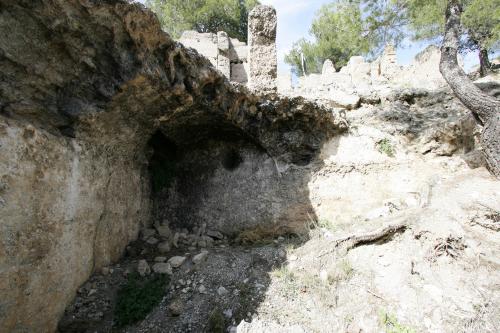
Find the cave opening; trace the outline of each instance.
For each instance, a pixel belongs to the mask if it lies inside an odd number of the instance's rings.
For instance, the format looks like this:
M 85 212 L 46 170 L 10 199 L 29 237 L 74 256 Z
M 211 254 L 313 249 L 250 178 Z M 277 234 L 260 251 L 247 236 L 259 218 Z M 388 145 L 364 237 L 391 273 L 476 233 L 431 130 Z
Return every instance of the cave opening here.
M 148 143 L 152 153 L 149 162 L 149 172 L 150 176 L 152 193 L 155 194 L 159 192 L 163 189 L 169 187 L 173 182 L 177 172 L 177 165 L 179 160 L 180 152 L 178 146 L 173 141 L 168 138 L 160 131 L 156 131 L 152 136 Z
M 279 207 L 286 204 L 278 199 L 281 180 L 273 160 L 261 146 L 245 135 L 233 125 L 222 122 L 216 124 L 200 122 L 194 126 L 185 126 L 184 122 L 179 121 L 175 123 L 170 122 L 161 127 L 154 133 L 149 141 L 149 174 L 151 184 L 152 216 L 154 225 L 166 225 L 173 230 L 184 230 L 191 231 L 206 225 L 207 230 L 213 230 L 229 236 L 237 234 L 240 230 L 258 225 L 264 221 L 272 221 Z

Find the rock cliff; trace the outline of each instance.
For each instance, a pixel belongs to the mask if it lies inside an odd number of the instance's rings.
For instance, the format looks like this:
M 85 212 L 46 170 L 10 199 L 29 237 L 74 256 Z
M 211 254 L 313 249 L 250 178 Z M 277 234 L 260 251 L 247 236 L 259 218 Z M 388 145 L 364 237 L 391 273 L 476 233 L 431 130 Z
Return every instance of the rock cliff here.
M 346 128 L 345 122 L 331 113 L 299 98 L 283 99 L 253 95 L 244 88 L 233 86 L 205 58 L 173 41 L 161 28 L 155 16 L 141 5 L 119 0 L 51 0 L 23 1 L 1 0 L 0 5 L 0 30 L 5 32 L 0 38 L 0 295 L 0 332 L 49 332 L 55 329 L 58 319 L 78 288 L 93 271 L 119 258 L 126 244 L 137 237 L 139 227 L 153 223 L 153 216 L 162 218 L 161 223 L 170 223 L 169 216 L 174 216 L 174 222 L 188 228 L 202 220 L 210 225 L 226 213 L 238 210 L 237 214 L 214 226 L 218 230 L 231 233 L 261 224 L 275 227 L 288 221 L 285 217 L 294 212 L 294 222 L 303 222 L 309 207 L 307 192 L 294 194 L 289 202 L 289 189 L 305 182 L 308 176 L 307 166 L 316 156 L 324 141 Z M 199 183 L 203 193 L 222 193 L 227 186 L 238 185 L 247 176 L 263 184 L 270 178 L 276 191 L 271 195 L 247 179 L 248 192 L 241 193 L 237 200 L 223 203 L 212 198 L 191 204 L 184 199 Z M 181 168 L 175 169 L 183 178 L 155 192 L 156 177 L 165 186 L 165 176 L 155 170 L 155 163 L 168 162 L 174 149 Z M 240 203 L 249 198 L 259 207 L 240 208 Z M 155 199 L 151 193 L 163 193 Z M 237 218 L 239 225 L 231 225 Z

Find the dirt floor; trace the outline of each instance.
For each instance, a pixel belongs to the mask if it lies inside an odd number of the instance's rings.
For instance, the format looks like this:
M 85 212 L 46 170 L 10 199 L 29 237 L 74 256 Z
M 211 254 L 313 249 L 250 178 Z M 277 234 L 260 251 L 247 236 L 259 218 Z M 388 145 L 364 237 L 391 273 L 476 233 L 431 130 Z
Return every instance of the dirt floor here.
M 470 219 L 455 222 L 465 231 L 461 236 L 448 232 L 442 236 L 431 231 L 429 216 L 422 212 L 410 211 L 350 226 L 342 230 L 338 226 L 321 223 L 313 225 L 308 240 L 295 237 L 266 240 L 261 244 L 237 245 L 221 240 L 206 249 L 206 256 L 200 261 L 193 258 L 202 251 L 198 248 L 180 246 L 167 254 L 158 253 L 157 247 L 142 239 L 130 245 L 125 258 L 119 263 L 96 274 L 82 287 L 60 323 L 59 332 L 66 332 L 498 332 L 500 298 L 499 249 L 498 228 L 500 224 L 500 214 L 488 208 L 478 206 L 470 211 Z M 159 304 L 142 321 L 118 329 L 114 315 L 117 291 L 137 269 L 139 259 L 146 259 L 151 267 L 160 259 L 180 256 L 187 258 L 179 268 L 174 268 Z M 139 280 L 160 274 L 153 272 Z

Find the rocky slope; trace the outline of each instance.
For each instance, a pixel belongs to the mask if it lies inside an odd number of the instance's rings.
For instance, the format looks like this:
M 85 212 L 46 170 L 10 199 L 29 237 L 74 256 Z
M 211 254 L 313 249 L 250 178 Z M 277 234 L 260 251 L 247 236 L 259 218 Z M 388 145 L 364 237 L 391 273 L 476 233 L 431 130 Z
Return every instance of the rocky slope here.
M 481 160 L 476 139 L 478 130 L 466 110 L 448 91 L 396 91 L 392 99 L 380 105 L 365 105 L 356 110 L 346 112 L 350 130 L 333 138 L 323 145 L 319 158 L 309 164 L 311 177 L 307 185 L 314 214 L 309 215 L 308 235 L 282 237 L 244 232 L 234 240 L 213 233 L 203 227 L 190 230 L 157 228 L 143 230 L 141 239 L 131 244 L 122 261 L 97 273 L 82 286 L 59 326 L 60 332 L 106 332 L 114 328 L 124 332 L 357 332 L 498 332 L 499 287 L 500 281 L 499 266 L 500 194 L 497 180 L 489 175 Z M 168 289 L 160 298 L 159 304 L 141 321 L 118 329 L 116 312 L 117 292 L 134 272 L 141 272 L 146 276 L 169 275 Z
M 277 227 L 286 223 L 288 188 L 304 183 L 309 176 L 307 172 L 289 176 L 280 169 L 308 164 L 318 153 L 323 141 L 346 128 L 345 122 L 325 110 L 299 99 L 282 99 L 252 95 L 243 88 L 233 86 L 202 57 L 192 50 L 187 50 L 162 31 L 156 17 L 140 5 L 118 0 L 24 1 L 2 0 L 0 4 L 0 29 L 6 32 L 0 39 L 0 330 L 10 332 L 53 331 L 61 314 L 79 287 L 93 271 L 118 259 L 128 243 L 136 238 L 140 227 L 153 223 L 153 215 L 162 217 L 161 200 L 151 200 L 156 177 L 165 178 L 154 166 L 158 156 L 169 156 L 169 147 L 174 146 L 187 173 L 196 171 L 187 167 L 190 161 L 200 160 L 214 149 L 221 151 L 218 161 L 208 161 L 212 168 L 198 168 L 203 174 L 200 187 L 209 193 L 210 177 L 218 177 L 234 186 L 234 179 L 248 176 L 254 166 L 262 170 L 257 177 L 261 183 L 283 172 L 283 179 L 274 181 L 277 187 L 283 186 L 284 190 L 275 194 L 282 204 L 273 205 L 274 199 L 258 187 L 239 200 L 263 198 L 258 219 L 250 208 L 238 214 L 239 226 L 225 230 L 235 219 L 213 226 L 219 232 L 233 232 L 260 224 Z M 209 224 L 239 208 L 239 202 L 223 206 L 220 201 L 209 204 L 211 215 L 204 221 Z M 304 191 L 296 196 L 297 225 L 310 207 Z M 238 166 L 239 148 L 244 159 L 259 155 L 255 163 L 249 160 L 237 177 L 230 170 Z M 181 187 L 171 196 L 185 198 Z M 158 136 L 166 138 L 168 145 L 156 140 Z

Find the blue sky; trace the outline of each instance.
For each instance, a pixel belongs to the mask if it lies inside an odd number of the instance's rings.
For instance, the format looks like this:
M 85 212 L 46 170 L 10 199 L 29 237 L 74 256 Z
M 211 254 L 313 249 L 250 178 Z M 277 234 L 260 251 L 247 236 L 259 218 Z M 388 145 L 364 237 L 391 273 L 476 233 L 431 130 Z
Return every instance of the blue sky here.
M 284 72 L 289 71 L 289 66 L 283 62 L 284 56 L 290 49 L 295 41 L 303 37 L 308 37 L 310 26 L 318 9 L 324 4 L 331 2 L 331 0 L 260 0 L 261 3 L 274 6 L 277 10 L 278 20 L 277 48 L 278 52 L 278 68 L 279 72 Z M 424 42 L 416 43 L 411 43 L 407 42 L 405 46 L 398 49 L 397 54 L 399 64 L 404 65 L 409 64 L 415 55 L 426 47 L 429 44 Z M 464 62 L 467 71 L 478 62 L 476 53 L 465 55 Z M 145 0 L 137 0 L 140 2 L 145 2 Z

